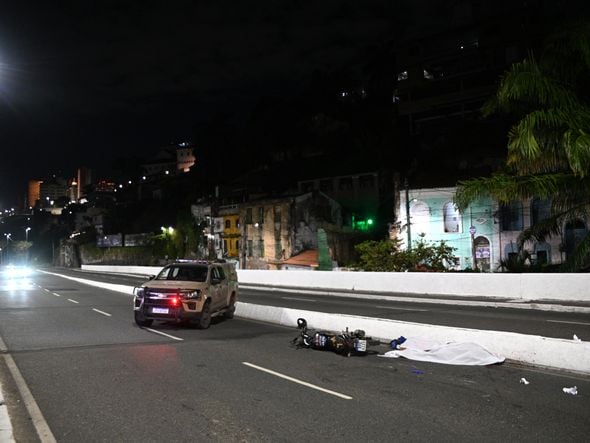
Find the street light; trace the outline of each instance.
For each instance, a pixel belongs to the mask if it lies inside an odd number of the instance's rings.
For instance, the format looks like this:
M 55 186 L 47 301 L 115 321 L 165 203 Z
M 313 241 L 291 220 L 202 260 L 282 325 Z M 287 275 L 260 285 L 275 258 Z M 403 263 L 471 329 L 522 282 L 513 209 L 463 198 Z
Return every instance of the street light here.
M 164 235 L 169 234 L 173 234 L 174 230 L 175 229 L 171 226 L 167 228 L 163 226 L 160 227 L 162 228 L 160 228 Z
M 28 226 L 25 230 L 25 241 L 28 242 L 28 232 L 32 229 L 29 227 Z

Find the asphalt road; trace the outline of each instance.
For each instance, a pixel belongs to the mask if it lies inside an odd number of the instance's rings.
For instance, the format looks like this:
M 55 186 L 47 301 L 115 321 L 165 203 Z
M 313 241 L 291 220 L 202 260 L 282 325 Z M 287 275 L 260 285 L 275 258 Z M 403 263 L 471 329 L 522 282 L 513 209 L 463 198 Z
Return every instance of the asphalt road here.
M 238 319 L 215 321 L 208 331 L 157 323 L 151 330 L 138 328 L 132 321 L 131 297 L 49 275 L 37 274 L 28 289 L 20 289 L 0 279 L 0 337 L 7 348 L 0 362 L 0 379 L 18 442 L 38 441 L 24 400 L 6 366 L 7 356 L 13 359 L 45 421 L 57 442 L 104 441 L 226 441 L 476 441 L 586 441 L 590 431 L 590 379 L 565 373 L 541 371 L 507 364 L 479 367 L 433 364 L 378 356 L 388 349 L 379 346 L 371 356 L 347 358 L 328 352 L 291 348 L 290 343 L 297 330 Z M 562 387 L 578 386 L 577 396 L 565 394 Z M 519 383 L 524 376 L 531 384 Z

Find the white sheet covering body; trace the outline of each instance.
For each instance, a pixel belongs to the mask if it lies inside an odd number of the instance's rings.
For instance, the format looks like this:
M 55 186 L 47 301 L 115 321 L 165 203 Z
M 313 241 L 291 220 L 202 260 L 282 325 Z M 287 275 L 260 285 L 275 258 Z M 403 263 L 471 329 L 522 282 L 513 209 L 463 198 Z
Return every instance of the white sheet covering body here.
M 468 342 L 464 343 L 439 343 L 417 338 L 407 338 L 399 350 L 391 350 L 379 356 L 384 357 L 390 357 L 397 358 L 401 357 L 413 360 L 424 361 L 455 365 L 490 365 L 504 362 L 505 358 L 491 353 L 480 345 Z

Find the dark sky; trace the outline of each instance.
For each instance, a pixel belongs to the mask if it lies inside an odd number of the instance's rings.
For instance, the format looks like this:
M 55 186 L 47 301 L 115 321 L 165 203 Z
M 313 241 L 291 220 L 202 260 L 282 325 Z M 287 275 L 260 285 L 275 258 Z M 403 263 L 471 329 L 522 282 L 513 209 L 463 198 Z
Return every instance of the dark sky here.
M 47 1 L 29 2 L 25 0 L 2 6 L 0 17 L 0 145 L 3 149 L 0 164 L 0 208 L 24 201 L 27 180 L 60 170 L 68 177 L 77 165 L 86 165 L 99 171 L 108 169 L 116 156 L 154 153 L 160 146 L 183 140 L 196 141 L 195 124 L 221 111 L 240 113 L 264 96 L 290 96 L 306 83 L 314 70 L 332 69 L 354 60 L 368 47 L 391 40 L 400 21 L 398 2 L 387 0 L 347 1 L 343 0 L 299 1 L 294 0 L 134 1 Z M 208 147 L 197 145 L 197 152 Z

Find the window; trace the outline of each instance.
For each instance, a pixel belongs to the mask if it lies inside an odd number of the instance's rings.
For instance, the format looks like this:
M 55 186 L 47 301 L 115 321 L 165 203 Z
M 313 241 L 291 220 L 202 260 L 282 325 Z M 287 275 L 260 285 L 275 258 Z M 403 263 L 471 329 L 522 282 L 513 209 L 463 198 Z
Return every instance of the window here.
M 258 210 L 258 222 L 261 224 L 265 223 L 264 222 L 264 207 L 259 207 Z
M 247 208 L 246 211 L 246 218 L 245 223 L 248 224 L 252 224 L 252 212 L 253 212 L 252 208 Z
M 325 179 L 327 180 L 321 180 L 320 183 L 320 190 L 326 192 L 332 191 L 333 189 L 333 185 L 331 180 Z
M 253 242 L 252 240 L 248 240 L 247 243 L 247 253 L 248 257 L 252 257 L 253 253 Z
M 516 263 L 518 260 L 518 253 L 514 252 L 510 252 L 507 254 L 508 260 L 508 261 L 512 263 Z
M 501 205 L 500 209 L 501 221 L 501 226 L 503 231 L 521 231 L 523 228 L 523 221 L 522 206 L 519 201 L 514 201 L 507 204 Z
M 518 257 L 518 249 L 517 245 L 513 242 L 512 242 L 505 244 L 503 250 L 504 258 L 509 261 L 513 261 L 517 259 Z
M 228 244 L 227 240 L 224 239 L 223 242 L 223 251 L 226 252 L 228 251 Z
M 566 223 L 564 229 L 564 242 L 566 257 L 569 257 L 581 243 L 586 235 L 588 231 L 586 225 L 582 219 L 574 219 L 576 220 L 571 220 Z
M 531 219 L 532 224 L 536 224 L 551 217 L 551 201 L 547 199 L 533 198 L 531 206 Z
M 236 228 L 240 228 L 240 220 L 238 217 L 235 221 L 235 226 Z
M 275 206 L 274 209 L 274 213 L 273 215 L 274 219 L 274 223 L 279 223 L 280 225 L 281 221 L 282 214 L 281 207 L 279 206 Z
M 428 232 L 430 224 L 430 209 L 426 203 L 421 201 L 412 201 L 410 208 L 410 215 L 411 229 L 412 235 L 416 234 L 417 235 Z
M 540 251 L 537 251 L 536 256 L 536 264 L 541 265 L 549 264 L 548 263 L 548 251 L 544 250 Z
M 339 190 L 344 191 L 352 190 L 352 178 L 341 178 L 339 181 Z
M 230 229 L 231 227 L 231 221 L 229 220 L 225 220 L 225 229 Z
M 314 183 L 310 181 L 311 182 L 306 182 L 302 183 L 302 192 L 309 192 L 313 191 L 314 187 Z
M 461 232 L 461 219 L 460 214 L 456 205 L 452 202 L 447 202 L 443 208 L 443 214 L 444 232 L 449 233 L 456 233 Z
M 374 186 L 374 176 L 372 175 L 364 175 L 359 177 L 359 187 L 362 188 L 373 188 Z
M 220 267 L 216 267 L 218 266 L 212 268 L 212 270 L 211 275 L 212 279 L 217 279 L 220 281 L 224 280 L 225 279 L 225 275 L 223 269 Z

